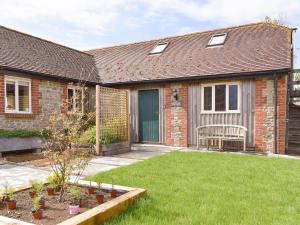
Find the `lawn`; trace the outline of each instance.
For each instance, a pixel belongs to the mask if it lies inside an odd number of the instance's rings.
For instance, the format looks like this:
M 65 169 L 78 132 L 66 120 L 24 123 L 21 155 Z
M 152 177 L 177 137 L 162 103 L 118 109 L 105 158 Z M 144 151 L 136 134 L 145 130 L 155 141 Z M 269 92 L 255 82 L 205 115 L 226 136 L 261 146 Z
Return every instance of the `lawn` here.
M 293 225 L 300 224 L 300 161 L 294 160 L 271 158 L 260 156 L 217 153 L 192 153 L 174 152 L 169 154 L 117 169 L 96 175 L 94 179 L 109 183 L 113 180 L 117 184 L 128 186 L 144 188 L 148 190 L 148 197 L 140 201 L 124 213 L 108 222 L 107 225 L 115 224 L 126 225 L 159 225 L 163 224 L 172 225 L 189 224 L 202 225 L 249 225 L 266 225 L 271 224 L 282 225 L 286 224 Z

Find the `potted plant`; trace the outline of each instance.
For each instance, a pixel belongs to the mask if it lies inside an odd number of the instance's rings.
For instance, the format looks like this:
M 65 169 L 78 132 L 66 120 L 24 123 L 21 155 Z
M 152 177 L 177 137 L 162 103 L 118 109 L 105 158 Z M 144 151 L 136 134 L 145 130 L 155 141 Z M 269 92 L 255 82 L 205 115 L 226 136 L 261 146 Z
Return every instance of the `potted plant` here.
M 1 199 L 3 203 L 4 203 L 9 200 L 9 191 L 11 188 L 10 186 L 7 182 L 2 185 L 3 187 L 2 193 L 1 195 Z
M 43 185 L 43 183 L 36 180 L 30 180 L 30 183 L 32 187 L 32 190 L 30 191 L 29 192 L 30 197 L 32 198 L 36 197 L 34 196 L 42 192 L 43 190 L 44 183 Z
M 89 184 L 89 186 L 87 190 L 89 195 L 94 194 L 95 194 L 95 189 L 92 185 L 92 181 L 90 179 Z
M 111 198 L 116 198 L 118 196 L 118 192 L 114 189 L 114 185 L 112 180 L 112 187 L 110 192 Z
M 101 190 L 101 182 L 97 182 L 98 188 L 96 195 L 96 199 L 99 205 L 100 204 L 104 203 L 104 195 Z
M 55 190 L 57 186 L 58 186 L 56 181 L 53 175 L 52 177 L 51 174 L 47 179 L 47 184 L 48 182 L 47 188 L 46 188 L 48 196 L 53 196 L 55 194 Z
M 17 203 L 14 196 L 14 190 L 12 188 L 8 188 L 10 189 L 6 190 L 6 194 L 8 195 L 8 200 L 6 202 L 7 208 L 8 210 L 12 210 L 16 209 L 16 203 Z
M 41 196 L 37 195 L 33 198 L 32 199 L 33 208 L 32 211 L 32 215 L 34 219 L 38 220 L 42 219 L 43 213 L 42 209 L 40 207 Z
M 71 200 L 72 199 L 69 205 L 69 214 L 72 215 L 78 215 L 76 214 L 80 213 L 80 204 L 81 192 L 81 188 L 77 186 L 72 186 L 74 187 L 70 187 L 69 186 L 68 191 L 71 196 Z

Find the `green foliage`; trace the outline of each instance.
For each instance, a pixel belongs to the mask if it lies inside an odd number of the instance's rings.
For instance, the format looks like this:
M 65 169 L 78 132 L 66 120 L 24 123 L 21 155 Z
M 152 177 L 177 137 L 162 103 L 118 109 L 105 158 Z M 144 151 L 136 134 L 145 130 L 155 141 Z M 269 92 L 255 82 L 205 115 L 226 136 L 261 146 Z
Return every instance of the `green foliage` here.
M 36 181 L 38 180 L 32 179 L 34 180 L 30 180 L 30 185 L 31 183 L 32 188 L 36 193 L 37 195 L 41 195 L 42 191 L 43 191 L 44 183 L 42 182 Z
M 81 196 L 82 191 L 80 187 L 76 186 L 69 186 L 67 190 L 69 194 L 70 194 L 72 198 L 72 202 L 70 202 L 74 205 L 80 204 L 79 203 Z
M 52 173 L 48 176 L 47 180 L 48 186 L 51 188 L 55 188 L 59 186 L 61 182 L 62 177 L 58 174 Z
M 1 195 L 0 193 L 1 196 L 5 196 L 9 197 L 9 200 L 13 200 L 15 199 L 14 194 L 15 191 L 7 182 L 3 184 L 2 187 L 3 187 L 2 190 Z
M 35 198 L 32 199 L 32 203 L 34 211 L 38 211 L 40 208 L 40 202 L 42 198 L 42 196 L 41 195 L 37 195 L 33 197 Z
M 20 130 L 1 130 L 0 128 L 0 139 L 1 137 L 5 138 L 16 137 L 22 138 L 33 137 L 41 137 L 48 138 L 49 136 L 49 132 L 46 130 L 38 131 Z

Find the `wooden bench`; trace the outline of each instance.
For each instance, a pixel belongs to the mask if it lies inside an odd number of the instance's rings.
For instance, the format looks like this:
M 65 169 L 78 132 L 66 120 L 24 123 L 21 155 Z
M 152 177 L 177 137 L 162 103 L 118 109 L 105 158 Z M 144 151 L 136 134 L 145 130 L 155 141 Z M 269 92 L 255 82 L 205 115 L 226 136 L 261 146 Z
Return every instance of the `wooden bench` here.
M 214 125 L 210 125 L 200 126 L 196 128 L 197 130 L 197 149 L 199 149 L 200 141 L 207 141 L 207 147 L 209 147 L 208 142 L 210 140 L 214 141 L 218 141 L 219 147 L 219 149 L 221 149 L 224 141 L 243 141 L 243 148 L 244 152 L 246 150 L 246 146 L 247 128 L 237 125 L 224 125 L 216 124 Z

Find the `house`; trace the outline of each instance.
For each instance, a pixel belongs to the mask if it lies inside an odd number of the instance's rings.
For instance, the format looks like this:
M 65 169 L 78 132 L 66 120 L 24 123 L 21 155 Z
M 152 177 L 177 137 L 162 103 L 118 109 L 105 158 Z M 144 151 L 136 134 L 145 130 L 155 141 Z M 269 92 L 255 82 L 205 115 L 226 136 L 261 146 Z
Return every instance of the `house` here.
M 209 124 L 233 124 L 245 126 L 248 130 L 247 141 L 247 148 L 262 152 L 285 153 L 286 147 L 287 91 L 287 84 L 288 74 L 292 68 L 292 39 L 293 29 L 268 23 L 256 23 L 246 25 L 183 35 L 142 42 L 91 50 L 87 53 L 94 55 L 95 62 L 98 70 L 101 84 L 112 87 L 129 89 L 131 94 L 131 113 L 132 141 L 138 143 L 144 142 L 186 147 L 196 145 L 196 127 Z
M 95 84 L 116 88 L 128 89 L 130 93 L 130 124 L 133 143 L 152 143 L 184 147 L 196 145 L 196 127 L 209 124 L 230 124 L 241 125 L 247 128 L 247 148 L 263 152 L 286 153 L 288 86 L 288 76 L 293 67 L 293 29 L 268 23 L 257 23 L 246 25 L 176 36 L 141 42 L 91 50 L 82 52 L 6 28 L 0 26 L 0 64 L 1 68 L 0 83 L 0 129 L 36 129 L 45 126 L 39 119 L 41 115 L 59 108 L 63 99 L 72 99 L 76 91 L 72 86 L 72 82 L 83 81 L 90 87 L 86 99 L 94 99 L 93 90 Z M 90 101 L 89 110 L 93 110 L 94 102 Z M 76 110 L 71 105 L 70 110 Z
M 47 126 L 42 118 L 56 111 L 81 112 L 94 110 L 94 106 L 95 84 L 99 82 L 97 73 L 92 56 L 86 53 L 82 52 L 63 46 L 23 33 L 0 26 L 0 129 L 5 130 L 41 130 Z M 13 147 L 7 146 L 0 141 L 0 151 L 26 149 L 27 145 L 23 143 L 17 144 Z M 86 86 L 85 91 L 77 85 L 78 81 Z M 64 107 L 64 103 L 68 101 L 68 108 Z

